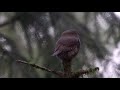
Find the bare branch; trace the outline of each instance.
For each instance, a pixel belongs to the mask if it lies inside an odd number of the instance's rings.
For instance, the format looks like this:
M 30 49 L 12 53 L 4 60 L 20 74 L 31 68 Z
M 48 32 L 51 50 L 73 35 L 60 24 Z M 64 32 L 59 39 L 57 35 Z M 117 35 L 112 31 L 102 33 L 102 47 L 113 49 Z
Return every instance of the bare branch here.
M 45 71 L 50 72 L 54 74 L 59 76 L 60 77 L 64 77 L 64 74 L 62 72 L 49 69 L 45 67 L 37 66 L 39 65 L 29 63 L 25 61 L 19 60 L 15 60 L 18 62 L 26 64 L 38 69 L 44 70 Z

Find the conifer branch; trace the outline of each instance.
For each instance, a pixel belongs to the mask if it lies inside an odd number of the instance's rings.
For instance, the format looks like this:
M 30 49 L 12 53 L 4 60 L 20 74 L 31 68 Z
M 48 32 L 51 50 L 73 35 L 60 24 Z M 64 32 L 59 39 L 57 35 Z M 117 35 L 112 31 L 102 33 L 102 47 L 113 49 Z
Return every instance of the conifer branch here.
M 58 77 L 63 77 L 63 73 L 59 71 L 52 70 L 45 67 L 37 66 L 39 65 L 29 63 L 25 61 L 19 60 L 15 60 L 18 62 L 29 65 L 35 68 L 40 69 L 44 71 L 50 72 L 54 74 L 60 76 Z
M 91 68 L 87 70 L 80 70 L 74 73 L 73 72 L 72 78 L 78 78 L 83 75 L 86 74 L 95 73 L 93 72 L 99 71 L 99 67 L 94 67 L 96 68 Z

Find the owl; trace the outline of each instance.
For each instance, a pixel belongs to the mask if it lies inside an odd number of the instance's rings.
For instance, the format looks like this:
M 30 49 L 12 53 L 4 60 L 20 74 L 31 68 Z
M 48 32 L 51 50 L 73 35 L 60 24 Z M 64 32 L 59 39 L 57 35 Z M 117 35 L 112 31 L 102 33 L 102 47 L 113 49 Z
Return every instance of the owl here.
M 64 61 L 70 61 L 78 54 L 80 47 L 80 42 L 79 33 L 77 31 L 73 30 L 67 30 L 63 32 L 61 36 L 56 43 L 56 44 L 53 55 L 51 56 L 56 56 L 60 59 Z

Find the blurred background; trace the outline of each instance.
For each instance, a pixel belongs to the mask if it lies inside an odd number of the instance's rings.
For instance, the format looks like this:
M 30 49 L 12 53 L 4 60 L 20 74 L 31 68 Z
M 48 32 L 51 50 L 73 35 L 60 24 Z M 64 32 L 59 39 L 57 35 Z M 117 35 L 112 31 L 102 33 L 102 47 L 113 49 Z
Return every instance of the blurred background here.
M 37 65 L 46 67 L 51 69 L 58 70 L 62 70 L 62 66 L 60 60 L 59 60 L 55 57 L 51 56 L 53 53 L 56 41 L 57 41 L 63 31 L 67 30 L 72 29 L 78 30 L 80 33 L 81 44 L 81 48 L 79 53 L 72 63 L 72 67 L 73 71 L 76 71 L 80 69 L 86 69 L 95 67 L 99 67 L 100 68 L 99 72 L 88 75 L 84 75 L 84 78 L 120 78 L 120 23 L 120 12 L 0 12 L 0 78 L 57 78 L 57 76 L 51 73 L 46 72 L 39 69 L 36 69 L 27 65 L 16 62 L 16 60 L 21 60 L 36 64 Z

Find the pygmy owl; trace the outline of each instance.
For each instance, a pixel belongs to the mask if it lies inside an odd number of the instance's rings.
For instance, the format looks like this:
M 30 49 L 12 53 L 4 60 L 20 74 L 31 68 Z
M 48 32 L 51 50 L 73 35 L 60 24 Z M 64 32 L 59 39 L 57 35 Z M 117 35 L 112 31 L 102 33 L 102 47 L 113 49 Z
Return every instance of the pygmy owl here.
M 54 56 L 56 56 L 62 60 L 70 61 L 78 54 L 80 47 L 80 41 L 78 32 L 73 30 L 67 30 L 65 31 L 64 31 L 59 39 L 56 43 L 55 49 L 53 55 Z

